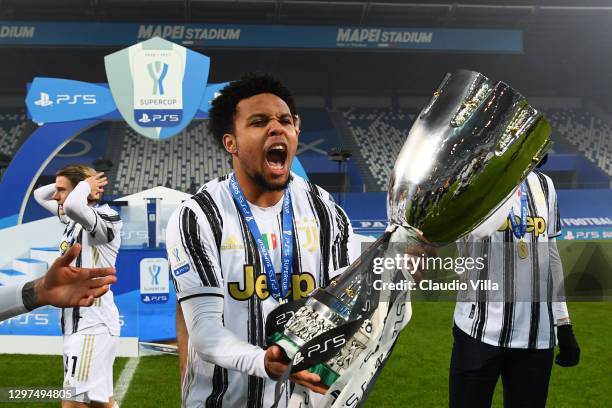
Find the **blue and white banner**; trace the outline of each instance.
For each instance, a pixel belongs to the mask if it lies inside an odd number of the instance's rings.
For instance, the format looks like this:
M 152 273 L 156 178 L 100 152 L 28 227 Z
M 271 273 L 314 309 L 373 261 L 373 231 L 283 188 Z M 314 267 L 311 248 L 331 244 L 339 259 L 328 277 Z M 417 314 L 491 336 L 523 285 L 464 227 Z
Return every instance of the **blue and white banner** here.
M 175 135 L 181 131 L 192 121 L 201 105 L 207 83 L 210 65 L 210 58 L 164 39 L 156 37 L 114 53 L 105 57 L 105 66 L 110 88 L 117 107 L 125 121 L 137 132 L 152 139 L 164 139 Z
M 563 228 L 562 235 L 557 238 L 559 240 L 565 240 L 570 241 L 577 240 L 579 241 L 584 240 L 612 240 L 612 228 Z
M 0 45 L 9 45 L 114 46 L 129 45 L 155 37 L 160 37 L 187 46 L 255 48 L 356 49 L 381 50 L 412 50 L 517 53 L 523 52 L 523 30 L 499 29 L 489 29 L 385 27 L 332 26 L 219 24 L 154 24 L 118 23 L 26 22 L 0 21 Z
M 107 114 L 117 109 L 110 91 L 107 86 L 66 79 L 52 78 L 39 78 L 34 79 L 29 86 L 26 102 L 29 115 L 38 123 L 64 122 L 99 117 Z
M 59 78 L 47 78 L 37 77 L 28 86 L 28 92 L 26 98 L 26 105 L 29 118 L 37 123 L 57 123 L 85 119 L 121 119 L 109 88 L 107 84 L 95 84 Z M 216 97 L 221 89 L 230 83 L 228 82 L 213 84 L 205 84 L 204 95 L 193 119 L 207 119 L 212 100 Z

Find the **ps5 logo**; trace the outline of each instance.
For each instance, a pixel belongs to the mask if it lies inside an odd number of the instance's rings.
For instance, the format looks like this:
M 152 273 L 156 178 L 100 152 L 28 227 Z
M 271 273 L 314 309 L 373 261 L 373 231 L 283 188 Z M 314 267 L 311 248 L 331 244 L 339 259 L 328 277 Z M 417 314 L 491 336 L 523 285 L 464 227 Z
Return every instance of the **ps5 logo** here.
M 75 105 L 77 104 L 88 105 L 96 104 L 97 102 L 95 94 L 76 94 L 72 95 L 64 94 L 60 94 L 56 95 L 55 100 L 52 100 L 49 94 L 44 92 L 40 92 L 40 98 L 33 103 L 36 105 L 42 107 L 46 107 L 51 106 L 55 104 L 58 105 L 62 104 Z
M 180 122 L 180 116 L 176 114 L 149 114 L 143 112 L 140 118 L 138 118 L 138 122 L 144 124 L 152 123 L 156 124 L 162 122 L 162 123 L 171 122 Z
M 138 122 L 143 123 L 147 123 L 151 122 L 151 119 L 150 119 L 148 114 L 143 112 L 141 118 L 138 119 Z
M 147 64 L 147 68 L 149 75 L 153 81 L 153 95 L 164 95 L 164 91 L 163 82 L 168 72 L 168 64 L 160 61 L 155 61 Z
M 41 92 L 40 95 L 40 99 L 35 101 L 35 105 L 43 107 L 47 107 L 48 106 L 53 105 L 53 101 L 51 101 L 49 96 L 47 93 Z

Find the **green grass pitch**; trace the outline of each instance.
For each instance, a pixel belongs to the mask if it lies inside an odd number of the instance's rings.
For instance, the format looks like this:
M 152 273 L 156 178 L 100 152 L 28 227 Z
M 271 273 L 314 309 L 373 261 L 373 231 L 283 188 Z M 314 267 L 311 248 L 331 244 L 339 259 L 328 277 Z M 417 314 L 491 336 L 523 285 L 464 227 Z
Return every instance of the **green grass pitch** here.
M 454 303 L 450 302 L 415 302 L 413 306 L 413 318 L 401 335 L 395 350 L 367 402 L 365 407 L 447 407 L 448 367 L 452 343 L 451 326 Z M 568 305 L 582 351 L 580 366 L 569 368 L 554 367 L 550 385 L 548 406 L 556 408 L 591 407 L 612 406 L 612 395 L 609 390 L 612 378 L 612 303 L 600 302 L 596 303 L 574 302 Z M 121 407 L 180 407 L 180 394 L 178 376 L 178 359 L 174 356 L 155 356 L 141 358 L 128 391 Z M 56 387 L 61 385 L 62 375 L 62 362 L 59 356 L 0 355 L 0 387 Z M 32 404 L 16 404 L 0 403 L 0 407 L 57 407 L 59 403 Z M 115 380 L 118 379 L 126 359 L 118 358 L 115 363 Z M 498 385 L 493 406 L 502 407 L 502 394 Z

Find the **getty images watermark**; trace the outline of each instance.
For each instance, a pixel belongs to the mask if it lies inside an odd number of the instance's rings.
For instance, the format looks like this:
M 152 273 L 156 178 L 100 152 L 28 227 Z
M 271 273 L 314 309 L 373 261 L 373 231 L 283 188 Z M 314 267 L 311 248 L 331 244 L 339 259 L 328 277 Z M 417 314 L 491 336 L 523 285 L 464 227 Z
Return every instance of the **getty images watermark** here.
M 399 291 L 411 291 L 413 300 L 455 300 L 471 302 L 484 301 L 516 302 L 597 301 L 612 301 L 612 241 L 588 242 L 558 242 L 552 244 L 540 241 L 520 242 L 494 242 L 484 240 L 475 242 L 463 242 L 436 249 L 436 253 L 423 254 L 418 250 L 413 253 L 405 244 L 393 244 L 369 260 L 369 267 L 372 273 L 366 283 L 381 294 L 381 301 Z
M 462 275 L 467 271 L 483 271 L 486 267 L 487 255 L 476 257 L 438 257 L 414 256 L 405 254 L 397 254 L 393 257 L 377 257 L 373 259 L 372 269 L 373 273 L 380 276 L 385 272 L 396 271 L 405 271 L 412 275 L 434 270 L 438 271 L 453 272 L 458 275 Z M 385 281 L 379 278 L 373 281 L 374 290 L 384 291 L 405 290 L 440 291 L 466 291 L 470 288 L 474 290 L 499 290 L 499 285 L 489 279 L 480 279 L 464 281 L 457 279 L 445 282 L 428 279 L 413 279 L 405 278 L 398 281 Z

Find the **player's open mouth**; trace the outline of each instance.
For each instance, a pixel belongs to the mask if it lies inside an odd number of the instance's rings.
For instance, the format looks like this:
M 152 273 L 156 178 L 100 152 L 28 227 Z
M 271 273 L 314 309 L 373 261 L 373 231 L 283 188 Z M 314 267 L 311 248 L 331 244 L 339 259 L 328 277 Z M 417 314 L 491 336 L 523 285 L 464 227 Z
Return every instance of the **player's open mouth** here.
M 287 160 L 287 146 L 282 143 L 275 143 L 266 150 L 265 156 L 266 162 L 269 167 L 274 171 L 281 171 L 285 168 L 285 164 Z

